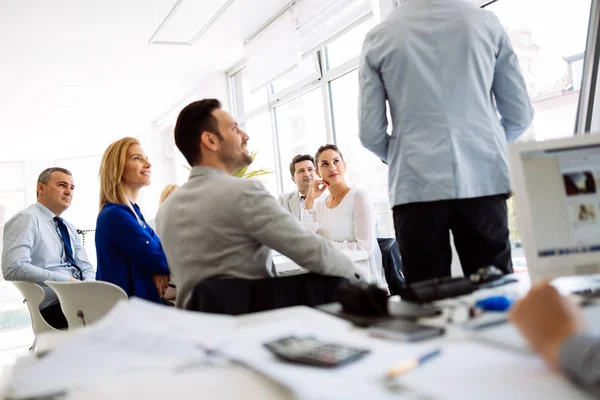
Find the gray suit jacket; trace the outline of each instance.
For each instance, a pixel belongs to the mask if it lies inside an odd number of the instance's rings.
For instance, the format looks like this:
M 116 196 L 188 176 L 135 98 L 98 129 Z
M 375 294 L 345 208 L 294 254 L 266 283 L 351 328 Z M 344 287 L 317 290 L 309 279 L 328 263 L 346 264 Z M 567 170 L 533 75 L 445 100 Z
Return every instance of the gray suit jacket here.
M 271 249 L 277 250 L 301 266 L 317 273 L 345 277 L 354 281 L 362 279 L 357 266 L 342 252 L 331 245 L 326 239 L 306 230 L 287 212 L 280 206 L 259 181 L 234 178 L 217 169 L 209 167 L 193 167 L 187 182 L 164 202 L 157 213 L 156 224 L 178 292 L 176 306 L 181 308 L 185 307 L 196 284 L 206 278 L 232 278 L 257 279 L 273 276 Z
M 588 333 L 584 334 L 575 335 L 565 341 L 560 350 L 560 365 L 566 376 L 578 386 L 592 394 L 597 398 L 600 398 L 600 357 L 596 356 L 600 353 L 600 335 Z
M 405 2 L 366 36 L 359 65 L 359 133 L 362 144 L 388 164 L 390 205 L 489 196 L 510 192 L 509 171 L 506 156 L 506 142 L 517 139 L 531 123 L 534 113 L 520 69 L 518 59 L 512 48 L 509 37 L 495 14 L 463 0 L 413 0 Z M 386 103 L 389 105 L 393 130 L 390 136 L 387 132 Z
M 300 200 L 298 191 L 293 191 L 295 192 L 284 193 L 279 196 L 279 201 L 282 206 L 286 209 L 300 222 L 301 218 L 299 208 L 299 202 Z

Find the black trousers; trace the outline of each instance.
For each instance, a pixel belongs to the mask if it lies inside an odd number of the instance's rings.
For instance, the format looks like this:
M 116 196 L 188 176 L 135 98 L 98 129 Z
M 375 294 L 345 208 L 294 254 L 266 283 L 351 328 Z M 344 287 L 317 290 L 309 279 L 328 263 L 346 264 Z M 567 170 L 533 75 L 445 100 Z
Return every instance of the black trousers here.
M 41 310 L 41 316 L 45 319 L 47 323 L 56 329 L 68 329 L 68 323 L 62 311 L 59 302 L 49 306 Z
M 407 283 L 450 276 L 452 256 L 449 233 L 451 230 L 465 277 L 471 274 L 481 267 L 493 265 L 508 273 L 513 273 L 510 247 L 506 195 L 497 195 L 477 198 L 412 203 L 395 206 L 393 212 L 396 236 L 402 258 L 405 279 Z

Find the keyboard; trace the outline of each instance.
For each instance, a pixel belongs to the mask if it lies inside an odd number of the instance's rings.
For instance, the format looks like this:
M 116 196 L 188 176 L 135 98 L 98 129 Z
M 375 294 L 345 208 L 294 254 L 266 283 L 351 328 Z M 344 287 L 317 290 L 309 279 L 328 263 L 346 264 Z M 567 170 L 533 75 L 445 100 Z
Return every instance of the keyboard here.
M 591 288 L 583 289 L 572 292 L 572 293 L 581 297 L 588 300 L 600 298 L 600 287 L 595 287 L 597 288 Z

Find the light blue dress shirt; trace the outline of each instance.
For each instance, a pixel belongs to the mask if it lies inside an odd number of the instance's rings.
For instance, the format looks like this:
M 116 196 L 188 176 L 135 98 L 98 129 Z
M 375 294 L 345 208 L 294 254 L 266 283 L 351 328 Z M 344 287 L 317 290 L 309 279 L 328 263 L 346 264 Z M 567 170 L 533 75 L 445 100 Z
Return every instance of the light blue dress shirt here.
M 362 144 L 389 165 L 389 204 L 398 205 L 407 203 L 478 197 L 508 193 L 510 189 L 506 150 L 506 143 L 519 137 L 533 120 L 533 109 L 509 38 L 495 14 L 461 0 L 409 0 L 394 11 L 387 20 L 374 28 L 365 39 L 359 65 L 360 94 L 359 109 L 359 133 Z M 391 136 L 387 134 L 386 100 L 389 104 L 393 128 Z
M 67 261 L 64 245 L 56 223 L 53 219 L 56 215 L 41 203 L 36 203 L 14 215 L 5 225 L 3 241 L 2 268 L 4 278 L 8 281 L 25 281 L 39 283 L 46 281 L 57 281 L 68 282 L 71 277 L 79 278 L 79 271 Z M 75 262 L 83 274 L 83 280 L 95 280 L 95 271 L 88 258 L 74 226 L 68 222 L 64 221 L 68 229 Z M 56 295 L 49 288 L 44 285 L 46 296 L 40 307 L 42 309 L 56 302 Z

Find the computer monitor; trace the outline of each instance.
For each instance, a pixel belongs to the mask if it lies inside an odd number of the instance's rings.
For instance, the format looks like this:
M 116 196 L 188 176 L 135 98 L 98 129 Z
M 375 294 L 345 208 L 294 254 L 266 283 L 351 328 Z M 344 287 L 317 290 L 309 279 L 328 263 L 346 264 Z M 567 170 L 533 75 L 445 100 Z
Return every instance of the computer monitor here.
M 517 218 L 530 276 L 533 283 L 546 279 L 574 275 L 590 275 L 600 273 L 600 135 L 582 135 L 567 139 L 538 142 L 512 143 L 508 146 L 512 184 L 517 213 Z

